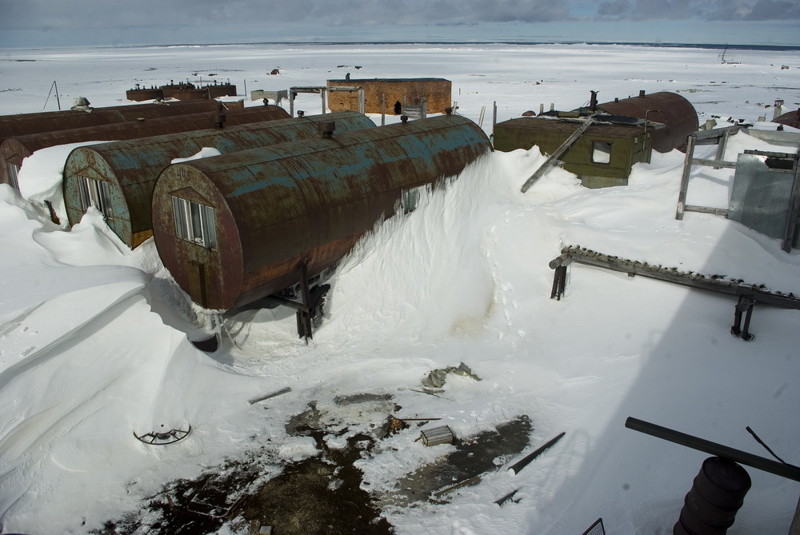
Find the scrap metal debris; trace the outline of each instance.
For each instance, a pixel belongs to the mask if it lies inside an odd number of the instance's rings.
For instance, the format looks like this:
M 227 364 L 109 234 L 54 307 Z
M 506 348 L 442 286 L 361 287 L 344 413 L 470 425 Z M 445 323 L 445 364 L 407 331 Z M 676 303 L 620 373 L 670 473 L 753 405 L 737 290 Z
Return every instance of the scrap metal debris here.
M 518 473 L 537 457 L 543 453 L 561 439 L 565 434 L 565 432 L 561 432 L 553 438 L 508 468 L 515 474 Z
M 133 431 L 133 435 L 140 441 L 146 444 L 153 445 L 166 445 L 175 443 L 185 438 L 191 432 L 191 425 L 186 430 L 174 428 L 167 431 L 163 430 L 165 428 L 164 424 L 160 424 L 161 431 L 153 431 L 142 435 L 138 435 Z
M 432 370 L 425 379 L 422 380 L 422 384 L 425 389 L 432 390 L 439 390 L 445 385 L 447 375 L 450 373 L 471 378 L 477 381 L 481 380 L 465 363 L 461 362 L 458 367 L 450 367 Z
M 393 415 L 390 415 L 387 420 L 386 429 L 386 433 L 384 438 L 397 433 L 402 430 L 407 429 L 409 426 L 408 422 L 421 422 L 417 425 L 423 425 L 428 422 L 441 420 L 441 417 L 425 418 L 398 418 Z
M 452 444 L 455 438 L 450 428 L 446 425 L 422 431 L 420 437 L 416 440 L 421 440 L 425 446 L 432 446 L 440 444 Z
M 251 405 L 261 401 L 263 401 L 292 391 L 290 387 L 285 387 L 272 393 L 271 393 L 248 400 Z

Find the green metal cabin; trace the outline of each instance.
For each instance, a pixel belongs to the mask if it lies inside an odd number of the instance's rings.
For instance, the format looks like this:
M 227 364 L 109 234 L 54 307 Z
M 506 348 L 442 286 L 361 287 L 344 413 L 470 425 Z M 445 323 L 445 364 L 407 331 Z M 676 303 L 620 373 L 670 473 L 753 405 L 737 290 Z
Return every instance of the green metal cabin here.
M 634 163 L 650 161 L 652 150 L 651 128 L 645 129 L 644 121 L 624 117 L 624 124 L 604 121 L 603 116 L 599 115 L 594 117 L 595 122 L 580 136 L 560 158 L 565 169 L 579 176 L 584 185 L 592 188 L 625 185 Z M 517 149 L 529 149 L 537 145 L 544 154 L 552 154 L 582 125 L 577 119 L 550 117 L 521 117 L 498 123 L 494 128 L 494 149 L 508 152 Z

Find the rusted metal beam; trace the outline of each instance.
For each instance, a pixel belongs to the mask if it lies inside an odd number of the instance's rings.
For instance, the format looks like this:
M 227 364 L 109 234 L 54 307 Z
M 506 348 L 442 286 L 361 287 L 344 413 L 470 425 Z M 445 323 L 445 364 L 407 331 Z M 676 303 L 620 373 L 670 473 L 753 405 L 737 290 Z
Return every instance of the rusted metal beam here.
M 771 291 L 762 285 L 751 284 L 718 276 L 709 276 L 699 273 L 679 271 L 675 268 L 667 268 L 646 263 L 603 254 L 576 246 L 562 249 L 562 255 L 550 262 L 550 267 L 554 269 L 559 266 L 574 262 L 626 273 L 630 275 L 641 275 L 646 277 L 696 288 L 731 295 L 752 297 L 755 301 L 777 307 L 791 309 L 800 309 L 800 297 L 793 294 L 776 291 Z
M 800 481 L 800 467 L 775 461 L 704 439 L 632 417 L 627 417 L 625 427 L 636 431 L 720 457 L 795 481 Z

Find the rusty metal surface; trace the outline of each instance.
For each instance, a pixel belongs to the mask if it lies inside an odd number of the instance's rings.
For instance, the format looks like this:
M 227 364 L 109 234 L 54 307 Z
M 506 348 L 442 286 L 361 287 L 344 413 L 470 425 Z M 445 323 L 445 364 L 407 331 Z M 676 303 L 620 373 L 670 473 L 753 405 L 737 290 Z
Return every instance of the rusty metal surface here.
M 203 112 L 215 111 L 220 104 L 213 100 L 200 102 L 177 102 L 158 104 L 137 104 L 98 108 L 94 108 L 90 112 L 75 110 L 8 115 L 0 116 L 0 140 L 7 137 L 60 130 L 87 127 L 135 120 Z
M 153 197 L 154 238 L 162 261 L 182 288 L 199 304 L 210 309 L 230 309 L 245 305 L 298 283 L 300 262 L 305 263 L 311 276 L 333 266 L 379 218 L 391 216 L 403 191 L 461 173 L 464 167 L 492 149 L 486 134 L 474 123 L 460 116 L 443 116 L 294 143 L 234 153 L 229 155 L 169 166 L 159 177 Z M 214 211 L 217 246 L 210 249 L 177 237 L 171 198 L 176 197 L 211 207 Z
M 127 245 L 133 247 L 149 235 L 152 228 L 151 211 L 152 193 L 159 173 L 175 159 L 191 157 L 205 147 L 215 148 L 223 154 L 318 136 L 318 123 L 335 121 L 337 130 L 343 132 L 376 126 L 369 118 L 362 114 L 349 112 L 344 113 L 284 119 L 213 129 L 201 130 L 80 147 L 71 152 L 65 163 L 63 184 L 64 200 L 70 224 L 78 223 L 85 211 L 80 198 L 79 181 L 84 177 L 105 182 L 109 187 L 111 214 L 105 214 L 108 225 Z M 285 117 L 287 113 L 280 108 L 272 107 L 280 110 Z
M 64 130 L 9 137 L 0 142 L 0 183 L 9 183 L 7 163 L 20 168 L 24 158 L 30 156 L 34 151 L 51 146 L 88 141 L 126 140 L 173 133 L 213 128 L 220 112 L 214 111 L 161 117 Z M 256 106 L 225 111 L 225 126 L 233 126 L 263 121 L 289 118 L 288 112 L 277 106 Z
M 783 114 L 773 120 L 773 122 L 782 124 L 796 128 L 800 128 L 800 109 L 794 111 Z
M 126 99 L 133 101 L 142 101 L 160 99 L 164 99 L 163 90 L 160 88 L 138 88 L 126 90 Z
M 656 128 L 653 132 L 653 148 L 660 152 L 668 152 L 676 148 L 682 149 L 685 145 L 687 136 L 699 129 L 699 123 L 697 113 L 691 103 L 679 94 L 668 92 L 660 92 L 599 104 L 598 109 L 614 115 L 633 117 L 665 124 L 664 128 Z

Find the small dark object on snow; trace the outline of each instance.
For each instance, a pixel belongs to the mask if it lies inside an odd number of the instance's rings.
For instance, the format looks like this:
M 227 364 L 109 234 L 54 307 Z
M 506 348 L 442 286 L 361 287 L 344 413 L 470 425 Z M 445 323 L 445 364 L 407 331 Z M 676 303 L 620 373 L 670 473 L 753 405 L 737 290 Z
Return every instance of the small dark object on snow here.
M 520 489 L 516 489 L 497 500 L 494 503 L 502 507 L 506 502 L 511 501 L 514 503 L 518 503 L 522 498 L 517 498 L 516 500 L 512 499 L 519 490 Z
M 134 436 L 140 441 L 146 444 L 153 445 L 166 445 L 175 443 L 188 436 L 191 430 L 191 425 L 186 430 L 180 429 L 172 429 L 168 431 L 154 431 L 142 435 L 138 435 L 134 432 Z M 164 425 L 159 426 L 163 429 Z
M 285 387 L 281 389 L 249 400 L 248 401 L 250 405 L 254 404 L 258 402 L 266 400 L 286 393 L 291 392 L 291 387 Z
M 219 337 L 215 334 L 209 338 L 204 340 L 200 340 L 192 341 L 191 342 L 196 348 L 202 351 L 207 353 L 211 353 L 216 352 L 219 346 Z
M 533 460 L 560 440 L 566 433 L 562 432 L 517 462 L 508 469 L 515 473 L 515 474 L 520 472 L 524 468 Z

